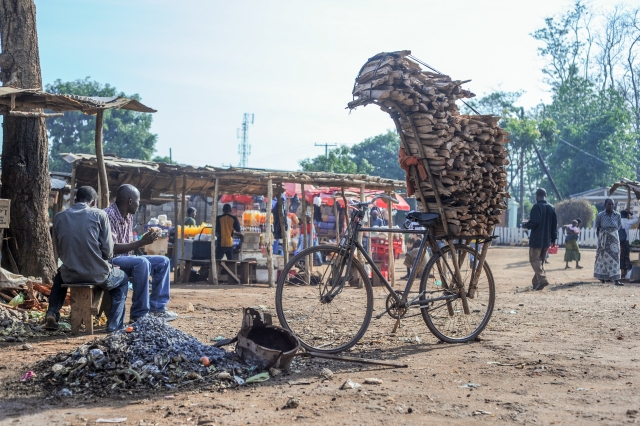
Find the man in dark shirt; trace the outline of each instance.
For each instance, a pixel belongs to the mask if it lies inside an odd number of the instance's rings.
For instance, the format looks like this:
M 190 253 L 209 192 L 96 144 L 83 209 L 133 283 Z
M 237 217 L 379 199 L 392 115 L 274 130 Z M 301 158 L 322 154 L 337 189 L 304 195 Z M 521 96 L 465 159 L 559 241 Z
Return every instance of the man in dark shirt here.
M 54 229 L 57 252 L 63 263 L 54 278 L 49 301 L 49 306 L 46 315 L 46 329 L 58 329 L 59 312 L 66 297 L 67 287 L 62 288 L 63 283 L 70 284 L 79 283 L 94 284 L 110 292 L 112 304 L 107 323 L 107 332 L 112 332 L 123 328 L 125 316 L 125 302 L 128 290 L 127 275 L 120 269 L 111 267 L 108 260 L 112 258 L 114 245 L 107 215 L 104 211 L 95 208 L 97 193 L 93 188 L 85 186 L 78 189 L 75 203 L 72 207 L 57 214 L 54 219 Z
M 530 230 L 529 247 L 529 259 L 534 271 L 534 276 L 532 283 L 534 290 L 541 290 L 549 284 L 543 267 L 549 246 L 557 241 L 557 218 L 555 210 L 553 206 L 547 203 L 545 189 L 539 188 L 536 192 L 536 198 L 537 202 L 531 209 L 529 221 L 524 224 L 524 227 Z
M 241 227 L 237 217 L 231 215 L 231 205 L 226 203 L 223 207 L 223 214 L 216 217 L 216 235 L 217 239 L 216 244 L 216 254 L 215 252 L 216 259 L 221 260 L 226 254 L 227 260 L 231 260 L 233 255 L 233 232 L 241 232 Z
M 187 226 L 197 226 L 195 218 L 197 213 L 195 208 L 190 206 L 187 210 L 187 215 L 184 221 L 184 225 Z

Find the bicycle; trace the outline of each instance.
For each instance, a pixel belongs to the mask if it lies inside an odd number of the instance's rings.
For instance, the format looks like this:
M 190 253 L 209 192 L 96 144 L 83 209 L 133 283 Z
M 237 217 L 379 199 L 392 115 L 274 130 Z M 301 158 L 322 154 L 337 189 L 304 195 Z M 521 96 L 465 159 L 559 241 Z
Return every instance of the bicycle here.
M 276 293 L 276 310 L 281 325 L 295 334 L 304 348 L 311 351 L 327 353 L 341 352 L 354 346 L 366 332 L 372 317 L 374 295 L 369 275 L 357 255 L 361 255 L 387 291 L 385 310 L 375 316 L 377 320 L 387 313 L 399 323 L 411 309 L 419 309 L 429 330 L 443 342 L 460 343 L 474 340 L 486 326 L 491 316 L 495 300 L 495 285 L 489 265 L 479 254 L 478 246 L 489 242 L 493 237 L 435 237 L 434 227 L 440 219 L 440 215 L 433 213 L 410 212 L 406 219 L 419 229 L 394 229 L 389 232 L 418 234 L 423 237 L 404 291 L 395 291 L 362 245 L 358 241 L 359 232 L 380 232 L 382 228 L 364 228 L 362 222 L 370 204 L 381 198 L 395 201 L 391 197 L 379 195 L 369 202 L 351 203 L 350 221 L 338 245 L 321 245 L 302 250 L 289 261 L 278 278 Z M 418 294 L 411 294 L 411 290 L 429 246 L 432 254 L 422 273 Z M 460 243 L 460 238 L 476 239 L 475 247 Z M 319 257 L 323 262 L 311 261 Z

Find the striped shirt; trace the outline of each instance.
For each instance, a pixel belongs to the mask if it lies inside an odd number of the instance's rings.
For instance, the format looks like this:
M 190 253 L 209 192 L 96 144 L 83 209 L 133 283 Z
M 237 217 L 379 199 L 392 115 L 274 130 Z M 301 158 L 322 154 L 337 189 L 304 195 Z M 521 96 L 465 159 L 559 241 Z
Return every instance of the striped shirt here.
M 127 244 L 133 242 L 133 217 L 131 214 L 127 214 L 127 219 L 123 218 L 115 202 L 105 209 L 105 211 L 109 218 L 114 244 Z M 127 256 L 130 254 L 127 253 L 123 254 L 117 255 L 113 257 L 123 256 Z

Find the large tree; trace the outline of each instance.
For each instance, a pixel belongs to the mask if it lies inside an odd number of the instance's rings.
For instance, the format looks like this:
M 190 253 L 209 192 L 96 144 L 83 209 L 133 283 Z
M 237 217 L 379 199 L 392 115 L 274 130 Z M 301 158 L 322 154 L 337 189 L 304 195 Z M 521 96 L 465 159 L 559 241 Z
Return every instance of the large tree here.
M 385 133 L 373 137 L 367 138 L 362 142 L 355 145 L 351 148 L 351 153 L 355 162 L 361 164 L 365 161 L 369 163 L 373 167 L 370 174 L 386 178 L 401 180 L 405 180 L 405 171 L 401 169 L 397 160 L 400 143 L 400 139 L 396 132 L 390 130 Z
M 373 168 L 366 160 L 358 164 L 353 159 L 349 147 L 343 145 L 335 149 L 330 150 L 327 155 L 321 155 L 312 159 L 307 159 L 300 161 L 300 165 L 304 171 L 318 171 L 353 174 L 354 173 L 369 173 Z
M 48 145 L 45 119 L 40 117 L 26 118 L 5 115 L 3 125 L 2 169 L 2 198 L 11 199 L 11 208 L 9 236 L 15 240 L 18 250 L 14 253 L 19 271 L 22 275 L 42 277 L 47 283 L 52 279 L 55 269 L 52 246 L 49 231 L 49 220 L 47 212 L 50 183 L 48 161 Z M 36 24 L 36 8 L 33 0 L 0 0 L 0 32 L 2 53 L 0 55 L 0 79 L 4 86 L 35 89 L 42 89 L 42 83 Z
M 150 132 L 152 121 L 151 114 L 120 109 L 114 110 L 110 109 L 104 112 L 103 134 L 104 146 L 104 152 L 115 154 L 122 158 L 134 158 L 144 160 L 150 160 L 155 150 L 157 135 Z M 63 117 L 47 118 L 47 125 L 51 147 L 51 169 L 57 171 L 71 171 L 71 166 L 59 156 L 63 153 L 86 153 L 91 154 L 95 152 L 95 120 L 79 112 L 67 112 Z M 47 92 L 58 94 L 69 94 L 83 96 L 112 97 L 119 96 L 140 100 L 139 94 L 126 95 L 108 84 L 103 85 L 88 78 L 67 82 L 63 82 L 59 79 L 45 87 Z

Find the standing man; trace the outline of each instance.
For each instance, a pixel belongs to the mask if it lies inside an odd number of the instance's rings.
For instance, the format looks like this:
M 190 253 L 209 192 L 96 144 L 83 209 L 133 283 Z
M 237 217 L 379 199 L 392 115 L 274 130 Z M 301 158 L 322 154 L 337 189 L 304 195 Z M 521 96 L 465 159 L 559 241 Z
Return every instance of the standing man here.
M 184 226 L 197 226 L 195 218 L 197 212 L 195 208 L 191 207 L 190 206 L 187 210 L 187 215 L 185 219 L 184 220 Z
M 108 260 L 112 258 L 114 245 L 107 215 L 104 211 L 94 208 L 98 197 L 96 191 L 87 185 L 77 189 L 76 202 L 72 207 L 57 214 L 54 219 L 55 243 L 59 257 L 63 263 L 54 278 L 49 300 L 49 304 L 46 316 L 46 329 L 53 330 L 58 329 L 59 313 L 67 294 L 67 287 L 62 288 L 62 283 L 71 284 L 77 283 L 94 284 L 110 293 L 111 299 L 111 309 L 108 316 L 107 332 L 114 332 L 124 327 L 125 311 L 125 303 L 128 289 L 127 276 L 121 269 L 111 267 Z
M 384 226 L 384 220 L 379 217 L 379 213 L 378 210 L 371 210 L 370 215 L 370 221 L 369 226 L 372 227 L 380 227 Z
M 151 256 L 147 255 L 131 256 L 129 252 L 136 250 L 155 241 L 160 235 L 156 232 L 151 230 L 144 234 L 140 240 L 133 241 L 133 216 L 138 210 L 140 198 L 140 193 L 134 186 L 126 184 L 120 186 L 116 193 L 116 201 L 104 210 L 108 215 L 115 244 L 113 264 L 118 266 L 133 279 L 133 292 L 132 305 L 130 313 L 130 322 L 134 322 L 148 314 L 169 321 L 176 319 L 178 315 L 171 311 L 165 309 L 170 297 L 170 260 L 164 256 Z M 152 275 L 151 292 L 149 296 L 149 279 Z
M 534 277 L 532 281 L 533 289 L 539 291 L 548 285 L 548 281 L 546 277 L 546 273 L 543 266 L 549 246 L 557 241 L 557 218 L 555 210 L 553 206 L 547 203 L 546 198 L 546 190 L 540 187 L 536 192 L 536 198 L 537 202 L 532 208 L 530 214 L 530 219 L 523 226 L 531 231 L 529 239 L 529 259 L 534 272 Z
M 232 209 L 230 204 L 225 204 L 223 207 L 223 214 L 216 217 L 216 251 L 215 255 L 217 260 L 221 260 L 226 254 L 227 260 L 231 260 L 233 256 L 233 232 L 241 232 L 241 227 L 237 217 L 231 214 Z

